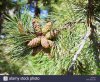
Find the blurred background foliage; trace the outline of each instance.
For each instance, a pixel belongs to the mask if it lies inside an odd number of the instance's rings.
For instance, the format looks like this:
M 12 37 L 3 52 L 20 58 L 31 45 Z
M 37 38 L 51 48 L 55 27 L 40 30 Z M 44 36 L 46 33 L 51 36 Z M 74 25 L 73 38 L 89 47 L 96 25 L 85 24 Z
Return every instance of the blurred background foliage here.
M 88 26 L 87 28 L 86 22 L 87 18 L 87 9 L 88 1 L 86 0 L 1 0 L 0 3 L 0 29 L 2 29 L 0 33 L 0 74 L 5 74 L 26 75 L 67 75 L 68 73 L 68 69 L 71 63 L 73 57 L 75 53 L 78 49 L 80 43 L 84 36 L 87 31 Z M 32 55 L 32 48 L 27 47 L 27 42 L 35 37 L 33 28 L 32 27 L 32 19 L 35 17 L 39 18 L 41 26 L 42 25 L 44 25 L 48 20 L 53 22 L 53 28 L 60 29 L 61 29 L 59 34 L 55 40 L 54 39 L 55 46 L 51 49 L 50 53 L 52 56 L 52 58 L 49 58 L 47 53 L 46 53 L 41 50 L 40 49 L 36 55 Z M 100 75 L 100 53 L 95 53 L 97 52 L 97 48 L 96 47 L 90 39 L 88 39 L 77 60 L 74 67 L 73 74 L 76 75 Z M 94 0 L 95 9 L 94 7 L 95 15 L 95 20 L 93 23 L 96 27 L 97 36 L 96 40 L 100 43 L 100 38 L 99 40 L 100 34 L 100 19 L 99 21 L 100 13 L 100 1 L 98 0 Z M 18 24 L 19 20 L 21 22 L 23 27 L 26 34 L 21 34 L 18 29 Z M 38 8 L 40 12 L 35 10 L 37 9 L 37 7 L 33 5 L 36 2 L 34 1 L 38 1 Z M 14 9 L 13 16 L 12 14 L 10 15 L 9 11 L 11 10 Z M 46 10 L 46 13 L 42 13 L 41 14 L 42 10 Z M 39 15 L 34 15 L 37 14 L 36 11 Z

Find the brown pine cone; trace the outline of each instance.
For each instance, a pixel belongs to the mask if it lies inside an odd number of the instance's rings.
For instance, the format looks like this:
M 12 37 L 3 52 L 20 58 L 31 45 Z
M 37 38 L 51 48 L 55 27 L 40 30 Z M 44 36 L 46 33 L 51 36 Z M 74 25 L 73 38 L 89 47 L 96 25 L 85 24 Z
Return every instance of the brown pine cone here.
M 37 47 L 39 44 L 40 46 L 41 38 L 39 37 L 32 39 L 28 44 L 29 47 Z
M 35 24 L 33 23 L 38 23 L 38 20 L 37 19 L 33 19 L 32 22 L 33 26 Z
M 48 40 L 48 41 L 50 48 L 54 46 L 54 42 L 50 40 Z
M 34 30 L 37 36 L 38 34 L 38 36 L 42 35 L 42 30 L 39 24 L 40 23 L 35 23 L 34 26 Z
M 46 27 L 42 28 L 42 33 L 45 34 L 49 31 L 50 31 L 52 27 L 52 23 L 50 22 L 49 22 L 44 26 Z
M 43 35 L 41 38 L 41 44 L 43 48 L 49 48 L 50 46 L 48 41 Z
M 52 39 L 56 37 L 58 35 L 59 31 L 55 30 L 53 30 L 49 32 L 44 36 L 48 39 Z
M 24 29 L 23 25 L 21 21 L 18 21 L 18 29 L 20 33 L 24 33 Z

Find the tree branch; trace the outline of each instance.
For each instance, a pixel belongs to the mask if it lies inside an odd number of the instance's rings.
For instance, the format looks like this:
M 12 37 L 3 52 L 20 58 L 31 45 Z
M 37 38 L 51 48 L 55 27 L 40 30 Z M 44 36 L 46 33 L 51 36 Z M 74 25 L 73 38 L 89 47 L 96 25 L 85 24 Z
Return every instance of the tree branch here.
M 72 62 L 68 70 L 68 73 L 72 73 L 72 72 L 74 69 L 73 68 L 76 61 L 79 55 L 85 44 L 87 39 L 89 36 L 91 32 L 90 33 L 90 29 L 89 32 L 88 30 L 81 42 L 79 46 L 79 48 L 77 52 L 75 54 L 72 60 Z

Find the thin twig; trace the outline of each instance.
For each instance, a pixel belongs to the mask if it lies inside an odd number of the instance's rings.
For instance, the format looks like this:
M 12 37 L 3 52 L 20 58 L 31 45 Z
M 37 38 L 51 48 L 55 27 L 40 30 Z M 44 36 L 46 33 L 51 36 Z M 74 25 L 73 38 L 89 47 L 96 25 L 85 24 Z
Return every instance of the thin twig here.
M 81 42 L 79 46 L 79 48 L 77 52 L 75 54 L 72 60 L 72 62 L 68 70 L 68 72 L 72 72 L 73 70 L 74 65 L 79 55 L 85 44 L 87 39 L 89 36 L 91 32 L 90 33 L 90 29 L 89 32 L 88 30 Z
M 62 27 L 57 30 L 61 30 L 60 31 L 62 30 L 71 28 L 75 26 L 76 24 L 81 23 L 85 23 L 83 20 L 82 22 L 83 18 L 84 17 L 79 18 L 78 20 L 65 23 Z

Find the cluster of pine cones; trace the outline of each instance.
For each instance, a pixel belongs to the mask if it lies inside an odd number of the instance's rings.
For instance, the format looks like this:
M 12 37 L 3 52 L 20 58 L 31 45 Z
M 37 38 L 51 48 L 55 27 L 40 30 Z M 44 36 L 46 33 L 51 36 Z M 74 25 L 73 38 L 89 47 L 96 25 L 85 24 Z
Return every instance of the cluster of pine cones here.
M 35 38 L 30 41 L 29 40 L 28 46 L 33 48 L 34 47 L 38 47 L 36 46 L 42 45 L 42 47 L 48 49 L 46 48 L 50 48 L 54 46 L 54 42 L 51 40 L 54 38 L 58 35 L 59 31 L 57 30 L 52 30 L 52 23 L 50 21 L 46 23 L 46 24 L 42 29 L 41 27 L 38 20 L 37 19 L 33 19 L 32 24 L 33 24 L 33 28 L 37 37 Z

